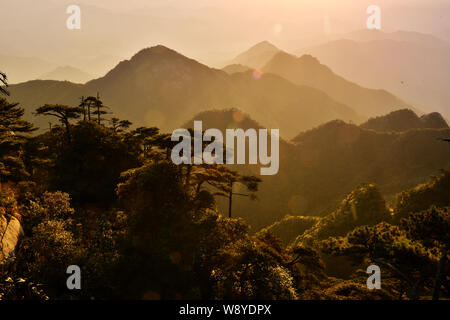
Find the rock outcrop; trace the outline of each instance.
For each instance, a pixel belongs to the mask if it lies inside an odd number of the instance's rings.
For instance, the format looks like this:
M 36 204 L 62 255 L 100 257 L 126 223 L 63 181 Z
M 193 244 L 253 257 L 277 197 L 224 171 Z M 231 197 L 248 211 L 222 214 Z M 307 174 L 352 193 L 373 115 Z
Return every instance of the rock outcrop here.
M 17 245 L 20 239 L 23 234 L 23 230 L 21 225 L 18 219 L 14 217 L 10 217 L 7 220 L 6 216 L 0 215 L 0 261 L 13 255 Z

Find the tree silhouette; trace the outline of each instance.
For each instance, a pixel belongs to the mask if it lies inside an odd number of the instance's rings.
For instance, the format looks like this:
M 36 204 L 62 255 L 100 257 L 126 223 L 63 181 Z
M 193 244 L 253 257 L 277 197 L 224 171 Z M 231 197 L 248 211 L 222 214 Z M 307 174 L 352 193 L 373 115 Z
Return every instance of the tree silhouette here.
M 22 152 L 23 147 L 27 140 L 27 134 L 37 129 L 30 123 L 22 119 L 24 113 L 24 109 L 18 107 L 18 103 L 10 103 L 0 97 L 0 181 L 2 177 L 17 179 L 27 175 L 23 161 Z
M 419 241 L 426 247 L 439 250 L 441 252 L 439 262 L 437 263 L 433 292 L 433 300 L 438 300 L 441 283 L 446 279 L 444 275 L 448 273 L 448 266 L 446 267 L 447 254 L 450 250 L 450 219 L 449 208 L 437 208 L 433 206 L 429 209 L 419 213 L 415 213 L 401 220 L 401 225 L 407 232 L 409 238 Z
M 98 124 L 101 124 L 101 120 L 104 120 L 100 117 L 103 115 L 108 114 L 108 112 L 103 109 L 108 108 L 102 104 L 104 103 L 100 100 L 99 96 L 98 94 L 95 102 L 95 106 L 96 110 L 92 113 L 97 116 L 97 120 Z
M 206 184 L 217 190 L 212 194 L 215 196 L 222 196 L 228 198 L 228 216 L 232 218 L 232 210 L 233 196 L 239 196 L 248 197 L 253 200 L 258 199 L 254 193 L 258 190 L 258 184 L 263 181 L 257 176 L 241 174 L 228 168 L 228 167 L 222 164 L 194 164 L 195 153 L 191 152 L 191 159 L 190 164 L 181 164 L 178 166 L 184 177 L 185 186 L 193 189 L 194 194 L 199 195 L 203 185 Z M 166 160 L 170 160 L 171 151 L 178 142 L 171 140 L 171 134 L 159 133 L 145 139 L 150 147 L 157 147 L 162 153 Z M 242 185 L 251 193 L 241 193 L 233 191 L 236 185 Z M 194 131 L 191 127 L 189 130 L 191 139 L 191 150 L 194 150 Z M 202 141 L 202 150 L 210 143 L 206 141 Z M 227 150 L 223 150 L 223 157 L 225 158 L 227 154 Z
M 133 130 L 124 137 L 128 143 L 136 145 L 141 151 L 141 156 L 145 159 L 147 158 L 150 152 L 152 147 L 151 142 L 153 137 L 159 134 L 159 129 L 155 127 L 140 127 L 134 130 Z
M 89 121 L 92 120 L 91 114 L 92 115 L 97 116 L 97 123 L 100 124 L 102 119 L 101 116 L 109 113 L 103 109 L 107 108 L 100 99 L 98 93 L 97 96 L 98 97 L 90 96 L 83 100 L 80 106 L 83 108 L 84 120 L 86 120 L 86 114 L 87 112 L 87 117 Z M 94 111 L 90 110 L 94 108 Z M 87 111 L 86 109 L 87 106 Z
M 167 161 L 168 159 L 169 161 L 172 148 L 176 145 L 176 142 L 172 141 L 171 138 L 171 134 L 165 133 L 159 133 L 149 137 L 147 137 L 144 142 L 149 147 L 155 147 L 161 151 L 161 152 L 156 151 L 156 152 L 160 157 L 164 157 Z
M 384 222 L 372 227 L 367 226 L 359 227 L 350 232 L 344 237 L 332 237 L 322 242 L 322 249 L 327 253 L 347 256 L 358 264 L 366 261 L 365 264 L 369 264 L 373 263 L 386 267 L 394 278 L 400 281 L 399 298 L 403 296 L 405 287 L 410 289 L 406 292 L 411 299 L 419 299 L 420 288 L 428 281 L 432 281 L 435 271 L 435 266 L 438 259 L 433 249 L 427 248 L 419 241 L 408 238 L 408 232 L 398 227 Z
M 199 192 L 202 185 L 205 183 L 216 189 L 213 195 L 226 197 L 228 200 L 228 215 L 230 219 L 232 216 L 232 210 L 233 196 L 239 196 L 250 197 L 251 200 L 258 199 L 254 193 L 258 190 L 258 185 L 262 180 L 256 176 L 250 175 L 244 175 L 230 169 L 223 165 L 207 165 L 200 168 L 195 168 L 192 174 L 192 180 L 195 185 L 196 183 L 196 191 Z M 238 184 L 243 185 L 250 193 L 243 193 L 235 192 L 234 187 Z
M 6 74 L 0 71 L 0 93 L 4 94 L 8 96 L 9 96 L 9 91 L 3 87 L 8 87 L 7 77 Z
M 81 101 L 79 105 L 79 107 L 83 109 L 83 121 L 85 121 L 87 116 L 87 103 L 83 95 L 80 99 L 81 99 Z
M 43 115 L 56 117 L 65 127 L 67 137 L 70 142 L 71 137 L 70 134 L 70 120 L 74 119 L 78 119 L 83 112 L 83 108 L 79 107 L 72 107 L 65 105 L 61 105 L 57 104 L 53 105 L 47 104 L 43 106 L 36 109 L 36 115 Z
M 85 114 L 87 114 L 87 120 L 91 121 L 91 113 L 92 115 L 91 109 L 92 109 L 96 106 L 97 102 L 97 98 L 93 96 L 88 96 L 85 100 L 84 98 L 83 106 Z
M 110 121 L 113 130 L 118 133 L 122 132 L 127 129 L 132 125 L 132 122 L 131 122 L 127 120 L 121 120 L 117 118 L 113 117 Z

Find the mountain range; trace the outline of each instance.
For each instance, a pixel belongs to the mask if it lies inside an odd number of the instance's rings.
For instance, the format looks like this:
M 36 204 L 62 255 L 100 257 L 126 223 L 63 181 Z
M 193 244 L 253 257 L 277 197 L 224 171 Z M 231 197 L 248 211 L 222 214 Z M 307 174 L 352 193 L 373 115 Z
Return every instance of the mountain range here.
M 95 95 L 99 92 L 104 103 L 120 118 L 131 120 L 137 125 L 156 125 L 165 130 L 172 130 L 200 111 L 204 110 L 237 107 L 254 115 L 255 119 L 269 127 L 280 128 L 282 136 L 291 137 L 303 130 L 327 121 L 338 118 L 350 121 L 359 121 L 359 115 L 349 107 L 334 100 L 322 91 L 306 86 L 298 86 L 279 76 L 267 73 L 257 78 L 252 71 L 230 75 L 223 71 L 208 67 L 163 46 L 157 46 L 140 51 L 129 60 L 124 60 L 102 78 L 90 81 L 83 85 L 56 81 L 31 81 L 11 86 L 11 99 L 20 102 L 27 110 L 27 117 L 42 126 L 47 126 L 47 121 L 34 118 L 31 113 L 39 106 L 46 103 L 59 103 L 71 105 L 78 105 L 81 96 Z M 286 117 L 286 112 L 292 116 Z
M 321 44 L 338 40 L 345 39 L 360 42 L 367 42 L 383 40 L 388 40 L 411 43 L 425 47 L 436 48 L 447 46 L 449 44 L 446 39 L 439 38 L 433 35 L 411 31 L 397 30 L 399 31 L 388 32 L 377 30 L 362 29 L 351 32 L 329 35 L 325 41 Z M 299 54 L 305 53 L 300 50 L 299 49 Z
M 37 79 L 46 80 L 68 81 L 76 83 L 84 83 L 97 77 L 105 75 L 109 71 L 121 60 L 121 58 L 106 54 L 88 58 L 76 58 L 70 59 L 72 65 L 61 65 L 56 62 L 39 58 L 14 55 L 0 55 L 0 70 L 8 75 L 9 84 L 15 84 Z M 83 71 L 88 69 L 89 72 Z
M 57 66 L 55 63 L 49 62 L 42 59 L 30 57 L 25 57 L 5 55 L 0 55 L 0 69 L 8 75 L 8 79 L 10 83 L 18 83 L 30 80 L 31 79 L 36 79 L 43 74 L 48 72 L 56 68 Z
M 385 90 L 397 96 L 405 103 L 407 108 L 414 106 L 415 110 L 426 112 L 440 111 L 446 118 L 450 117 L 448 106 L 450 102 L 450 94 L 446 84 L 450 82 L 450 75 L 446 71 L 450 69 L 450 41 L 432 35 L 417 32 L 407 31 L 384 32 L 377 30 L 359 30 L 348 33 L 326 35 L 317 45 L 304 47 L 297 51 L 300 57 L 307 55 L 317 58 L 320 63 L 330 68 L 332 72 L 348 81 L 365 88 Z M 254 46 L 234 59 L 229 63 L 262 69 L 276 55 L 282 51 L 273 45 L 265 41 Z M 236 72 L 239 68 L 228 66 L 223 69 L 229 72 Z M 300 83 L 316 86 L 304 77 Z M 338 96 L 332 96 L 337 100 L 353 107 L 349 101 L 340 100 Z M 330 88 L 323 88 L 320 84 L 316 87 L 331 94 Z M 292 81 L 296 80 L 284 74 L 278 74 Z M 386 109 L 381 111 L 378 115 L 390 111 Z M 277 70 L 266 70 L 277 74 Z M 342 94 L 345 99 L 349 94 Z
M 303 55 L 299 57 L 289 54 L 264 41 L 254 46 L 234 59 L 231 65 L 226 66 L 223 70 L 230 73 L 242 72 L 246 67 L 259 69 L 262 73 L 270 73 L 278 75 L 298 85 L 304 85 L 318 89 L 326 93 L 335 100 L 350 107 L 359 114 L 361 119 L 383 114 L 391 111 L 403 108 L 410 108 L 415 109 L 412 105 L 384 90 L 376 90 L 363 87 L 355 83 L 349 81 L 335 73 L 327 66 L 320 63 L 318 59 L 310 55 Z
M 262 71 L 266 73 L 273 73 L 285 78 L 297 84 L 310 86 L 326 92 L 333 99 L 350 107 L 364 117 L 369 117 L 386 113 L 397 109 L 406 108 L 413 108 L 410 104 L 384 90 L 377 90 L 365 88 L 351 82 L 336 74 L 328 67 L 320 63 L 318 59 L 310 55 L 305 55 L 298 57 L 283 52 L 279 52 L 263 67 Z
M 258 43 L 242 53 L 235 57 L 230 63 L 232 65 L 241 65 L 256 69 L 262 68 L 268 62 L 281 50 L 266 40 Z
M 394 96 L 384 91 L 364 89 L 343 79 L 311 57 L 307 56 L 297 58 L 280 51 L 266 64 L 261 73 L 249 70 L 230 74 L 221 70 L 211 68 L 164 46 L 154 46 L 140 51 L 129 60 L 123 60 L 103 77 L 81 84 L 49 80 L 31 81 L 11 86 L 11 99 L 20 103 L 26 108 L 26 116 L 39 126 L 46 127 L 48 123 L 47 119 L 33 117 L 32 112 L 38 107 L 47 103 L 57 103 L 71 105 L 78 105 L 81 97 L 99 94 L 104 102 L 118 118 L 131 120 L 135 125 L 156 125 L 165 130 L 173 130 L 200 111 L 213 109 L 238 108 L 250 114 L 259 122 L 270 128 L 279 128 L 282 136 L 288 138 L 295 136 L 299 131 L 305 130 L 334 119 L 340 119 L 357 123 L 367 120 L 369 116 L 374 116 L 397 109 L 412 107 Z
M 439 139 L 443 137 L 450 137 L 450 130 L 445 120 L 439 124 L 433 121 L 426 121 L 417 129 L 417 123 L 410 122 L 410 118 L 419 118 L 412 110 L 403 110 L 376 118 L 378 123 L 390 123 L 391 127 L 372 129 L 367 124 L 359 126 L 339 120 L 330 121 L 300 133 L 291 140 L 280 139 L 280 169 L 278 174 L 273 176 L 264 176 L 257 193 L 258 201 L 237 197 L 233 201 L 233 212 L 238 216 L 245 218 L 256 230 L 283 218 L 287 214 L 298 216 L 322 216 L 332 212 L 346 195 L 363 183 L 376 183 L 387 201 L 392 201 L 397 193 L 427 181 L 431 175 L 439 174 L 440 170 L 450 167 L 450 149 L 447 143 Z M 229 127 L 250 128 L 265 127 L 248 114 L 237 109 L 202 111 L 183 125 L 188 128 L 193 126 L 193 120 L 202 120 L 204 131 L 208 128 L 216 128 L 223 130 Z M 259 175 L 259 165 L 230 166 L 245 173 Z M 222 212 L 226 212 L 228 203 L 219 199 Z M 419 119 L 432 118 L 443 118 L 438 114 L 432 114 Z M 246 190 L 235 190 L 240 193 Z M 395 115 L 396 121 L 392 121 Z
M 332 41 L 313 47 L 302 49 L 300 53 L 313 55 L 340 75 L 363 86 L 374 88 L 381 88 L 386 89 L 412 103 L 419 109 L 427 112 L 438 111 L 442 112 L 445 117 L 450 117 L 448 106 L 450 102 L 450 93 L 448 86 L 450 74 L 446 71 L 450 70 L 450 42 L 440 41 L 435 38 L 422 36 L 420 40 L 405 36 L 401 37 L 384 38 L 378 35 L 373 41 L 356 41 L 352 39 L 341 39 Z
M 70 81 L 76 83 L 84 83 L 92 79 L 93 76 L 77 68 L 69 66 L 60 66 L 51 71 L 44 74 L 38 77 L 38 79 L 47 80 Z
M 230 74 L 204 65 L 164 46 L 143 49 L 130 59 L 121 62 L 103 77 L 83 84 L 75 84 L 67 81 L 37 80 L 11 86 L 11 100 L 20 102 L 27 110 L 27 116 L 45 128 L 49 119 L 32 117 L 31 112 L 44 103 L 61 103 L 78 106 L 80 97 L 100 93 L 102 100 L 119 118 L 131 120 L 137 125 L 155 125 L 166 131 L 179 127 L 189 127 L 186 119 L 204 120 L 204 128 L 255 127 L 280 128 L 280 170 L 277 175 L 265 177 L 258 193 L 262 200 L 255 202 L 239 199 L 233 202 L 236 213 L 258 228 L 283 218 L 284 214 L 307 215 L 323 215 L 332 211 L 345 195 L 363 182 L 373 182 L 379 184 L 381 190 L 388 199 L 400 191 L 427 180 L 429 176 L 450 165 L 450 148 L 438 139 L 450 136 L 450 130 L 442 116 L 436 113 L 419 116 L 398 98 L 384 91 L 365 89 L 338 76 L 311 56 L 296 57 L 280 51 L 260 70 L 246 70 Z M 352 106 L 336 101 L 340 90 L 348 90 L 345 97 Z M 257 174 L 260 169 L 256 166 L 244 166 L 237 169 Z M 358 97 L 369 104 L 358 104 Z M 403 109 L 392 113 L 395 108 Z M 362 125 L 355 124 L 365 121 Z
M 435 112 L 419 116 L 410 109 L 403 109 L 401 110 L 394 111 L 386 115 L 369 119 L 369 120 L 361 125 L 362 128 L 371 129 L 378 131 L 405 131 L 411 129 L 429 128 L 442 129 L 449 128 L 447 123 L 440 113 Z

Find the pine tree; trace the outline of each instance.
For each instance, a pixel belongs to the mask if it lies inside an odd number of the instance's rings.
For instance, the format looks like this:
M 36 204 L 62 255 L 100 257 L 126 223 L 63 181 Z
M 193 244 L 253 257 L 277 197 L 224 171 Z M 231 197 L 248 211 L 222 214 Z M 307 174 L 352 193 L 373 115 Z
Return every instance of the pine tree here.
M 87 98 L 82 101 L 81 105 L 83 108 L 83 114 L 86 114 L 86 105 L 87 107 L 87 111 L 88 121 L 92 120 L 91 115 L 93 115 L 97 117 L 96 122 L 101 125 L 101 120 L 103 120 L 101 116 L 109 113 L 103 109 L 107 108 L 100 99 L 98 92 L 96 97 L 92 96 L 87 97 Z M 92 108 L 95 111 L 91 111 Z
M 232 216 L 232 210 L 233 196 L 241 196 L 248 197 L 253 200 L 257 198 L 254 192 L 258 191 L 258 185 L 262 180 L 256 176 L 250 175 L 244 175 L 230 169 L 224 165 L 206 165 L 208 166 L 196 167 L 192 172 L 192 181 L 196 186 L 197 194 L 202 186 L 205 183 L 217 190 L 212 195 L 226 197 L 228 200 L 228 215 L 230 219 Z M 242 185 L 251 193 L 243 193 L 235 192 L 234 187 L 238 184 Z
M 117 118 L 113 117 L 110 121 L 112 129 L 117 133 L 123 132 L 123 131 L 128 129 L 132 124 L 133 123 L 127 120 L 121 120 Z
M 325 253 L 337 255 L 344 255 L 349 257 L 353 261 L 358 264 L 364 262 L 364 265 L 375 264 L 385 268 L 392 275 L 390 276 L 400 282 L 399 293 L 399 299 L 403 296 L 406 287 L 409 298 L 418 300 L 421 289 L 425 283 L 432 281 L 436 272 L 435 267 L 439 259 L 435 250 L 425 247 L 420 241 L 410 238 L 408 232 L 397 226 L 383 222 L 373 226 L 365 226 L 359 227 L 350 232 L 344 237 L 332 237 L 322 242 L 322 248 Z
M 17 103 L 10 103 L 4 99 L 0 98 L 0 180 L 7 179 L 11 179 L 18 180 L 28 175 L 25 168 L 21 151 L 28 138 L 26 134 L 37 129 L 30 123 L 22 119 L 24 113 L 24 109 L 20 108 Z
M 70 131 L 70 120 L 74 119 L 78 119 L 83 112 L 83 108 L 79 107 L 70 107 L 66 105 L 58 105 L 60 104 L 53 105 L 47 104 L 38 108 L 36 111 L 36 115 L 43 115 L 56 117 L 65 127 L 66 131 L 66 135 L 69 141 L 71 140 Z
M 0 93 L 5 95 L 9 96 L 9 91 L 4 87 L 8 87 L 7 77 L 6 74 L 0 71 Z

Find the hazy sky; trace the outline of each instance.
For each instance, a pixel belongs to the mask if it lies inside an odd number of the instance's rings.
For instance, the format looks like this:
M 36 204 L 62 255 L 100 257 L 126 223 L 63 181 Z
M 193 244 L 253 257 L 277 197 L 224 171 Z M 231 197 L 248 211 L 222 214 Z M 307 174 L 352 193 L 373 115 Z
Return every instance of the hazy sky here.
M 450 33 L 450 0 L 266 0 L 74 0 L 0 0 L 0 12 L 2 16 L 0 54 L 37 57 L 59 64 L 83 65 L 87 60 L 106 55 L 127 59 L 142 48 L 158 44 L 163 44 L 210 65 L 219 66 L 258 41 L 268 40 L 286 50 L 294 52 L 305 45 L 319 41 L 324 34 L 324 20 L 327 19 L 330 33 L 344 33 L 364 28 L 367 17 L 366 8 L 374 3 L 382 8 L 382 29 L 386 31 L 407 30 L 434 34 L 442 37 Z M 68 30 L 65 23 L 68 16 L 65 11 L 69 4 L 78 4 L 82 11 L 82 30 Z

